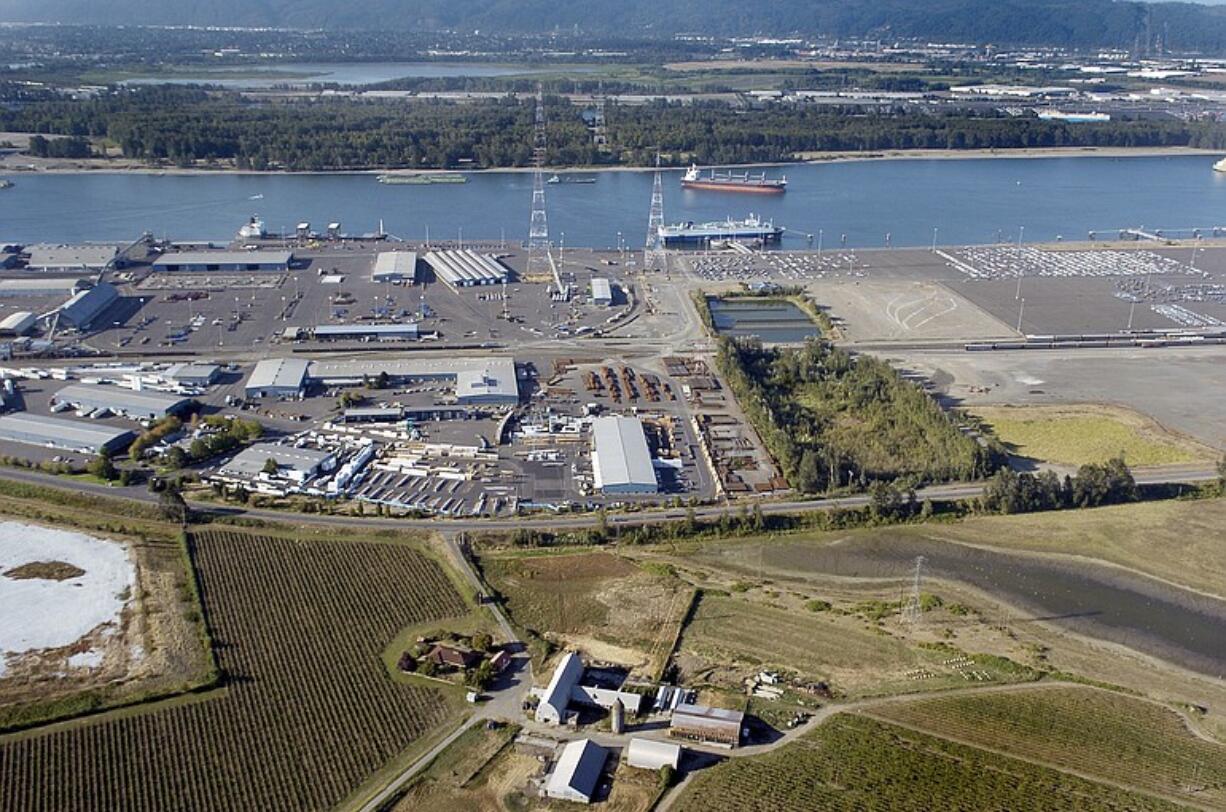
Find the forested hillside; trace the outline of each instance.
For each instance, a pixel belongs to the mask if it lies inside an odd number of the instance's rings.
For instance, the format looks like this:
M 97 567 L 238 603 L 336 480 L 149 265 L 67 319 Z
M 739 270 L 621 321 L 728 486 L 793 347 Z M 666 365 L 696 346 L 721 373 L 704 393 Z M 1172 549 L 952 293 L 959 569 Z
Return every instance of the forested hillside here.
M 91 24 L 178 24 L 391 30 L 451 29 L 506 31 L 582 31 L 607 34 L 660 35 L 689 32 L 720 35 L 793 32 L 844 37 L 913 37 L 988 43 L 1036 43 L 1076 47 L 1131 47 L 1142 32 L 1164 33 L 1168 47 L 1181 50 L 1226 51 L 1226 9 L 1187 3 L 1118 2 L 1114 0 L 758 0 L 750 4 L 728 0 L 447 0 L 370 0 L 350 4 L 324 0 L 211 0 L 207 3 L 183 0 L 8 0 L 0 5 L 0 19 Z

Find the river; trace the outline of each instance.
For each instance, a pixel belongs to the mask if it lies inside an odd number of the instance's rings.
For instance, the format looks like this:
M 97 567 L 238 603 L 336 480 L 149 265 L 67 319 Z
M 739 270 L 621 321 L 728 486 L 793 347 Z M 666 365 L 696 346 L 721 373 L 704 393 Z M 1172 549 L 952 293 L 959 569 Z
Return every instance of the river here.
M 1027 242 L 1085 238 L 1088 231 L 1141 226 L 1152 228 L 1209 227 L 1226 224 L 1226 176 L 1212 171 L 1210 156 L 1080 157 L 873 160 L 787 166 L 767 171 L 788 176 L 789 192 L 777 197 L 680 190 L 678 171 L 665 172 L 666 221 L 707 221 L 756 213 L 788 228 L 783 247 L 804 248 L 821 229 L 824 246 L 879 247 L 884 245 L 913 246 L 930 244 L 934 227 L 942 244 L 968 244 L 1017 239 L 1020 231 Z M 170 174 L 85 172 L 70 174 L 9 173 L 16 186 L 0 191 L 0 239 L 30 242 L 133 239 L 144 231 L 176 239 L 229 239 L 252 212 L 261 214 L 271 230 L 308 220 L 318 227 L 335 220 L 352 232 L 374 231 L 381 219 L 389 233 L 407 239 L 457 239 L 525 239 L 528 230 L 532 176 L 523 172 L 472 172 L 466 185 L 380 185 L 372 174 Z M 631 248 L 644 243 L 652 180 L 650 172 L 612 171 L 599 173 L 596 184 L 556 184 L 546 187 L 551 238 L 573 246 L 616 247 L 620 234 Z

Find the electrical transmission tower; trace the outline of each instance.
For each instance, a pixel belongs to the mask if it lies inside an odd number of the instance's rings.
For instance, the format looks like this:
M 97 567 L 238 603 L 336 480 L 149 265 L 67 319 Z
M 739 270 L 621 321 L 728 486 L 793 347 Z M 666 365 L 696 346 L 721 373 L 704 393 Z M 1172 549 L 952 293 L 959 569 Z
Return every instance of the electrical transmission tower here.
M 542 87 L 538 84 L 536 99 L 533 154 L 534 163 L 532 205 L 528 246 L 529 254 L 527 273 L 528 278 L 550 275 L 551 270 L 549 255 L 549 237 L 547 219 L 543 170 L 546 158 L 546 140 L 545 119 Z
M 606 118 L 606 97 L 601 83 L 596 102 L 592 128 L 594 145 L 601 154 L 610 152 L 607 133 Z
M 922 611 L 920 597 L 921 591 L 923 566 L 926 560 L 924 556 L 917 556 L 915 560 L 915 567 L 911 594 L 901 612 L 901 621 L 913 627 L 919 624 Z
M 661 160 L 657 155 L 648 227 L 646 239 L 644 258 L 644 269 L 666 270 L 667 257 L 664 243 L 660 231 L 664 224 L 664 211 L 662 178 L 659 165 Z

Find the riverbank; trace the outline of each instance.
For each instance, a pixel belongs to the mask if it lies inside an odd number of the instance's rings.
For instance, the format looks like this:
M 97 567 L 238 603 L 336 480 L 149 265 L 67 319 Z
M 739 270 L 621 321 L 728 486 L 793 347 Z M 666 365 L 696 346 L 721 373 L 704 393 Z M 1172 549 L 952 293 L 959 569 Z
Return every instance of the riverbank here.
M 864 152 L 831 151 L 798 153 L 797 161 L 753 164 L 723 165 L 738 169 L 785 168 L 797 165 L 878 161 L 996 159 L 1045 159 L 1093 157 L 1106 158 L 1222 156 L 1222 151 L 1184 147 L 1057 147 L 1045 148 L 950 150 L 917 149 Z M 535 170 L 531 167 L 506 167 L 471 169 L 436 169 L 374 168 L 295 172 L 283 170 L 260 171 L 242 170 L 227 166 L 201 167 L 156 166 L 125 158 L 65 159 L 44 159 L 17 154 L 0 157 L 0 173 L 24 174 L 137 173 L 160 175 L 268 175 L 420 174 L 465 172 L 474 174 L 499 173 L 529 173 Z M 654 172 L 653 166 L 599 166 L 546 167 L 548 173 Z

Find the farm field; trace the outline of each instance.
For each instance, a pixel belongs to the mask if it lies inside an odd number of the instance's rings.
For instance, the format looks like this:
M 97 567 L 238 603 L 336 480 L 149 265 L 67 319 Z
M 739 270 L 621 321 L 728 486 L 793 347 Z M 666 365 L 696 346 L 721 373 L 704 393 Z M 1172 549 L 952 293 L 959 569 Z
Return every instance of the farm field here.
M 1185 797 L 1190 801 L 1216 808 L 1226 807 L 1226 745 L 1215 744 L 1192 735 L 1176 712 L 1142 700 L 1087 687 L 1070 687 L 999 694 L 933 698 L 883 705 L 868 712 L 876 718 L 899 723 L 970 744 L 980 745 L 1145 791 Z
M 209 528 L 191 535 L 189 546 L 224 688 L 201 696 L 0 737 L 0 808 L 30 810 L 195 810 L 320 809 L 336 807 L 374 774 L 457 715 L 456 698 L 433 688 L 396 684 L 379 658 L 386 643 L 407 625 L 464 614 L 468 608 L 439 564 L 410 545 L 391 542 L 308 540 Z
M 760 757 L 733 759 L 697 775 L 672 808 L 680 812 L 824 812 L 836 810 L 889 810 L 893 812 L 926 812 L 939 809 L 1006 810 L 1013 812 L 1154 812 L 1181 809 L 1179 805 L 1094 782 L 1050 769 L 859 716 L 839 714 L 799 740 Z
M 560 555 L 516 556 L 492 556 L 483 558 L 481 564 L 488 581 L 498 590 L 513 621 L 532 634 L 582 647 L 592 657 L 626 665 L 648 676 L 661 669 L 691 596 L 690 588 L 674 576 L 649 572 L 622 557 L 603 552 Z
M 807 681 L 827 681 L 835 691 L 850 697 L 966 686 L 966 679 L 957 669 L 940 664 L 958 657 L 953 652 L 915 648 L 883 628 L 867 625 L 863 618 L 835 611 L 818 613 L 767 606 L 741 598 L 704 592 L 683 635 L 678 660 L 687 679 L 737 689 L 745 678 L 765 667 L 798 674 Z M 990 681 L 1003 682 L 1034 678 L 1031 670 L 983 658 L 968 669 L 990 675 Z M 922 681 L 907 678 L 920 668 L 928 675 Z
M 1100 404 L 1079 405 L 1003 406 L 978 406 L 969 411 L 988 424 L 996 435 L 1013 453 L 1039 461 L 1073 466 L 1104 463 L 1121 454 L 1130 466 L 1154 466 L 1211 461 L 1217 456 L 1213 450 L 1190 439 L 1169 431 L 1153 420 L 1132 410 Z

